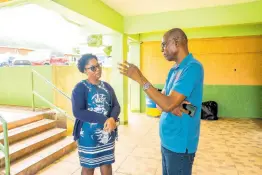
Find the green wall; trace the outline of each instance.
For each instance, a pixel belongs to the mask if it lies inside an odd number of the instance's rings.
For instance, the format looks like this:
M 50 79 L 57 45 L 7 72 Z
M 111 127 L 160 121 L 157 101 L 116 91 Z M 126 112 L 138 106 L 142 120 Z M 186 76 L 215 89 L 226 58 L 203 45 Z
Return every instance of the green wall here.
M 210 100 L 218 102 L 218 113 L 219 117 L 225 117 L 246 118 L 262 118 L 262 86 L 247 86 L 235 85 L 237 86 L 231 85 L 204 85 L 203 101 L 208 101 Z M 145 94 L 141 90 L 141 112 L 145 112 Z M 158 88 L 162 88 L 165 86 L 160 84 L 161 85 L 153 85 Z
M 212 7 L 206 8 L 192 9 L 180 11 L 176 11 L 166 12 L 155 14 L 143 15 L 133 16 L 129 16 L 124 18 L 124 29 L 125 33 L 131 34 L 152 32 L 165 31 L 171 28 L 177 27 L 184 28 L 195 28 L 217 26 L 222 26 L 244 24 L 250 24 L 261 23 L 262 21 L 261 8 L 262 10 L 262 0 L 258 1 L 233 5 Z
M 217 101 L 219 108 L 219 116 L 227 117 L 246 118 L 257 118 L 261 117 L 262 119 L 262 86 L 251 86 L 231 85 L 205 85 L 204 88 L 204 94 L 203 99 L 204 101 L 211 100 Z
M 208 37 L 225 36 L 231 36 L 231 33 L 238 33 L 237 36 L 243 36 L 251 31 L 248 25 L 252 25 L 254 32 L 261 33 L 261 25 L 257 26 L 253 24 L 262 24 L 262 16 L 261 14 L 262 4 L 261 0 L 248 3 L 242 3 L 233 5 L 212 7 L 193 9 L 189 9 L 181 11 L 175 11 L 144 15 L 130 16 L 124 17 L 114 10 L 99 0 L 53 0 L 57 3 L 89 18 L 112 29 L 121 33 L 132 34 L 155 32 L 157 32 L 152 34 L 162 35 L 162 32 L 174 27 L 179 27 L 188 31 L 193 38 L 205 35 Z M 204 30 L 202 28 L 212 27 L 217 26 L 213 30 L 208 29 Z M 240 26 L 241 29 L 238 30 L 236 25 L 247 25 L 246 27 Z M 141 37 L 147 38 L 147 34 Z M 137 40 L 139 38 L 134 35 Z
M 0 89 L 0 104 L 4 105 L 25 106 L 31 106 L 32 102 L 32 80 L 31 67 L 5 67 L 0 69 L 0 80 L 1 84 Z M 34 76 L 34 90 L 51 102 L 53 102 L 53 92 L 51 88 L 43 81 L 39 77 Z M 34 69 L 47 78 L 47 79 L 52 81 L 52 68 L 53 67 L 49 66 L 34 67 Z M 37 107 L 49 107 L 46 104 L 36 97 L 35 98 L 35 103 Z
M 55 2 L 74 11 L 91 19 L 112 29 L 118 32 L 123 33 L 124 29 L 124 25 L 123 18 L 120 14 L 99 0 L 54 0 L 54 2 Z
M 189 38 L 206 38 L 223 37 L 242 36 L 253 36 L 262 35 L 262 23 L 258 24 L 252 24 L 238 25 L 226 26 L 206 27 L 200 28 L 184 29 L 184 30 Z M 161 31 L 163 32 L 156 32 L 144 33 L 140 34 L 140 41 L 160 41 L 165 32 L 166 31 Z

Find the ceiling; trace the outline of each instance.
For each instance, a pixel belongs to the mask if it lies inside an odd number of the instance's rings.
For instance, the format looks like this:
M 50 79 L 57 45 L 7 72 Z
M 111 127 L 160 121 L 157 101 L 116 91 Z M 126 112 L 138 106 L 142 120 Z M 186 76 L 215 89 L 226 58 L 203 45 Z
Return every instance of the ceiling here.
M 31 3 L 26 0 L 21 0 L 19 1 L 12 1 L 4 3 L 0 3 L 0 46 L 20 47 L 36 49 L 42 48 L 58 50 L 67 52 L 73 50 L 71 49 L 79 44 L 87 42 L 87 36 L 91 34 L 105 34 L 112 33 L 112 30 L 79 14 L 53 2 L 45 0 L 36 0 Z
M 50 46 L 57 49 L 63 49 L 68 50 L 75 44 L 82 40 L 81 30 L 78 26 L 68 22 L 57 13 L 46 9 L 39 6 L 35 4 L 25 4 L 27 5 L 18 6 L 14 8 L 4 8 L 0 10 L 0 26 L 1 30 L 0 35 L 1 40 L 0 44 L 7 46 L 13 46 L 12 47 L 20 45 L 26 47 L 32 45 L 37 48 L 40 43 L 41 46 Z
M 109 6 L 119 13 L 124 16 L 129 16 L 140 15 L 157 13 L 171 11 L 176 11 L 190 9 L 209 7 L 220 6 L 225 5 L 229 5 L 241 3 L 257 1 L 258 0 L 100 0 L 102 1 Z

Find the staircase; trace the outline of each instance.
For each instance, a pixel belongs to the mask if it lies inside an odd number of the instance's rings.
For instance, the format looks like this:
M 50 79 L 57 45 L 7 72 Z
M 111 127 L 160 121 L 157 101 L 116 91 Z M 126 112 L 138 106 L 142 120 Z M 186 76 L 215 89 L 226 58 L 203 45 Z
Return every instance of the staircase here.
M 66 154 L 70 152 L 76 148 L 76 143 L 71 136 L 67 136 L 67 130 L 62 128 L 57 128 L 57 121 L 53 120 L 49 113 L 41 113 L 30 117 L 8 123 L 9 153 L 10 157 L 11 167 L 10 171 L 12 175 L 33 175 L 45 167 L 51 164 Z M 0 151 L 0 174 L 5 175 L 5 163 L 4 154 Z M 3 143 L 3 139 L 2 126 L 0 126 L 0 142 Z

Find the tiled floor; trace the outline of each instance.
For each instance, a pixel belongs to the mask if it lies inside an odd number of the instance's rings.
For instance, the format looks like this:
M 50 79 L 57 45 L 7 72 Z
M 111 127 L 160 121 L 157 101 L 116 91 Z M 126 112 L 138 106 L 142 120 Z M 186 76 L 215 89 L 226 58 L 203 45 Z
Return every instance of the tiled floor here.
M 232 119 L 222 119 L 217 121 L 202 121 L 201 126 L 201 134 L 199 148 L 196 157 L 193 169 L 193 175 L 262 175 L 262 120 Z M 143 115 L 133 115 L 130 117 L 129 126 L 120 126 L 120 137 L 116 147 L 116 163 L 113 165 L 114 175 L 161 175 L 161 166 L 160 143 L 158 132 L 158 119 L 150 118 Z M 76 150 L 74 152 L 66 156 L 38 174 L 45 175 L 81 175 L 81 170 Z M 99 171 L 96 169 L 96 175 L 100 175 Z

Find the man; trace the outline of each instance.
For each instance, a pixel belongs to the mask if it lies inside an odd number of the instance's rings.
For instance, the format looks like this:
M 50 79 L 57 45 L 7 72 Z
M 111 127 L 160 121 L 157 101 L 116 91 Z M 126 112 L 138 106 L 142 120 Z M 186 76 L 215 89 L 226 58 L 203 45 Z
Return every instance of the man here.
M 173 61 L 176 63 L 170 71 L 166 80 L 165 88 L 163 89 L 162 93 L 158 92 L 143 75 L 139 69 L 134 65 L 127 62 L 120 64 L 119 70 L 122 74 L 132 79 L 140 84 L 145 92 L 163 111 L 160 118 L 160 131 L 162 157 L 163 175 L 192 175 L 192 167 L 199 140 L 201 107 L 202 100 L 204 72 L 202 65 L 189 53 L 187 36 L 181 29 L 175 28 L 165 33 L 162 40 L 162 52 L 167 61 Z M 197 107 L 196 113 L 192 117 L 187 114 L 188 111 L 183 111 L 181 105 L 188 102 Z

